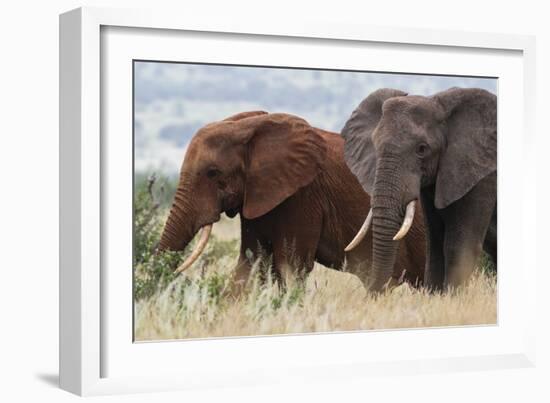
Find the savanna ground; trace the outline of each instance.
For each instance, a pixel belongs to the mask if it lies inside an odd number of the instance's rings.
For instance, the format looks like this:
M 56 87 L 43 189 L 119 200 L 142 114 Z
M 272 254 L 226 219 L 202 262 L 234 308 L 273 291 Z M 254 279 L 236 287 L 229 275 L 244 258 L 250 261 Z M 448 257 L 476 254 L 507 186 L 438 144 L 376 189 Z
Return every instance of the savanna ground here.
M 176 184 L 168 180 L 138 175 L 136 179 L 134 227 L 134 285 L 135 337 L 137 341 L 151 340 L 296 333 L 487 324 L 496 324 L 497 308 L 497 285 L 496 276 L 486 259 L 482 260 L 468 285 L 449 293 L 430 293 L 425 290 L 412 288 L 406 284 L 378 296 L 366 292 L 360 281 L 353 275 L 333 270 L 317 265 L 304 284 L 295 284 L 283 291 L 268 275 L 267 281 L 259 281 L 259 274 L 267 268 L 265 263 L 256 262 L 247 292 L 236 300 L 224 296 L 239 252 L 239 221 L 222 216 L 222 220 L 215 224 L 208 246 L 197 262 L 183 274 L 175 276 L 171 273 L 190 251 L 190 246 L 183 252 L 168 252 L 160 256 L 153 256 L 152 251 L 160 236 Z

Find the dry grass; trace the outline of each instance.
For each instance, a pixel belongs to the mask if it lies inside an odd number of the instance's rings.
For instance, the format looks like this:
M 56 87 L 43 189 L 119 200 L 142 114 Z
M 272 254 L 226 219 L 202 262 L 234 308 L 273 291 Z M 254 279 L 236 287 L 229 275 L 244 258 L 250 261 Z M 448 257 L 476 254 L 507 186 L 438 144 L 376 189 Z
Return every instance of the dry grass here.
M 261 282 L 253 275 L 248 291 L 236 300 L 224 296 L 224 291 L 228 286 L 231 271 L 236 261 L 240 234 L 238 217 L 231 219 L 223 217 L 214 227 L 212 238 L 198 262 L 189 270 L 172 280 L 170 265 L 153 264 L 149 254 L 136 265 L 135 275 L 142 285 L 142 292 L 135 295 L 135 339 L 139 341 L 176 339 L 300 333 L 420 327 L 495 324 L 497 315 L 497 276 L 483 270 L 477 270 L 468 285 L 451 293 L 431 293 L 404 285 L 378 296 L 366 292 L 359 280 L 353 275 L 332 270 L 317 265 L 304 284 L 295 284 L 283 293 L 273 281 Z M 157 240 L 158 224 L 143 227 L 140 233 L 144 250 L 148 251 Z M 155 211 L 152 223 L 164 223 L 167 210 Z M 139 214 L 146 214 L 150 211 L 146 203 Z M 262 269 L 257 263 L 256 272 Z
M 236 300 L 222 297 L 234 259 L 221 257 L 214 267 L 195 267 L 175 280 L 166 288 L 147 298 L 137 301 L 135 305 L 135 336 L 138 341 L 151 340 L 300 333 L 377 329 L 486 324 L 496 324 L 497 301 L 496 294 L 496 277 L 478 270 L 468 285 L 452 293 L 433 294 L 404 285 L 377 297 L 366 292 L 361 283 L 355 276 L 317 266 L 308 278 L 305 286 L 296 286 L 282 293 L 276 283 L 269 281 L 264 284 L 254 279 L 248 292 Z

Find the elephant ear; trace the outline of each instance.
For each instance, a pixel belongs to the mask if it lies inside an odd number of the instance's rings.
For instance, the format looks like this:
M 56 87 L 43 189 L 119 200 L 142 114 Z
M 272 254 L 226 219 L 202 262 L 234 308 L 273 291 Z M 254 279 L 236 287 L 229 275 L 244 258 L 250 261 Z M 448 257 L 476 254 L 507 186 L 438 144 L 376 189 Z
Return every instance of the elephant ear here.
M 285 114 L 268 114 L 241 120 L 240 124 L 244 129 L 244 141 L 248 147 L 248 151 L 243 212 L 244 217 L 248 219 L 254 219 L 267 213 L 301 188 L 311 183 L 322 169 L 327 150 L 325 141 L 321 134 L 304 120 L 297 117 Z
M 443 108 L 443 118 L 446 125 L 446 138 L 447 146 L 445 151 L 440 157 L 435 190 L 435 206 L 441 210 L 462 197 L 468 192 L 482 179 L 497 169 L 497 103 L 495 95 L 482 89 L 470 89 L 452 88 L 434 95 L 434 97 Z
M 341 132 L 345 140 L 344 151 L 345 160 L 352 173 L 356 176 L 366 192 L 372 195 L 374 183 L 376 164 L 376 155 L 374 145 L 372 141 L 372 134 L 378 123 L 382 115 L 382 105 L 387 99 L 400 96 L 406 96 L 408 93 L 393 89 L 384 88 L 375 91 L 362 101 L 358 107 L 354 110 Z
M 233 122 L 241 120 L 247 118 L 261 115 L 265 115 L 268 113 L 264 111 L 246 111 L 248 112 L 244 112 L 238 113 L 227 118 L 222 121 L 228 121 Z

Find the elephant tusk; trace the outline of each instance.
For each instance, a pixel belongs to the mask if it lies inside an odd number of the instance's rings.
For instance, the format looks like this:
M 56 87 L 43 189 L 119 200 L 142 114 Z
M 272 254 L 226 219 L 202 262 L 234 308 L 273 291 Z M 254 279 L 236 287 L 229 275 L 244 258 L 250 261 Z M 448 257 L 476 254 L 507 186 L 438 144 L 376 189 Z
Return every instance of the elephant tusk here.
M 355 248 L 363 239 L 367 233 L 372 221 L 372 208 L 371 208 L 362 226 L 354 238 L 348 245 L 345 249 L 345 252 L 348 252 Z
M 193 251 L 189 257 L 174 271 L 174 274 L 178 274 L 189 268 L 197 259 L 203 251 L 209 239 L 212 229 L 213 225 L 210 224 L 203 227 L 201 231 L 200 237 Z
M 406 208 L 406 213 L 402 225 L 400 229 L 393 239 L 395 241 L 402 239 L 408 232 L 412 224 L 414 217 L 416 201 L 412 200 L 413 201 L 409 202 Z

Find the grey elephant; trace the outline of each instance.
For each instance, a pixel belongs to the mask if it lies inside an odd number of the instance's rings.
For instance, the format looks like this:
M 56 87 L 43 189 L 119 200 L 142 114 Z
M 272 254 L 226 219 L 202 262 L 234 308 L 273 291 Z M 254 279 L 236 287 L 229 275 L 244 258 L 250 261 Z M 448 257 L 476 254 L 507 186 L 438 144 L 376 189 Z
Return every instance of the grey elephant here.
M 400 90 L 380 89 L 370 94 L 352 114 L 341 132 L 345 142 L 345 160 L 364 188 L 372 197 L 372 208 L 355 241 L 364 236 L 372 223 L 373 239 L 373 288 L 380 291 L 390 278 L 400 239 L 406 235 L 419 199 L 423 210 L 428 234 L 425 285 L 435 290 L 458 286 L 466 282 L 475 266 L 483 249 L 490 255 L 496 266 L 497 252 L 497 124 L 496 95 L 481 89 L 452 88 L 431 96 L 410 96 Z

